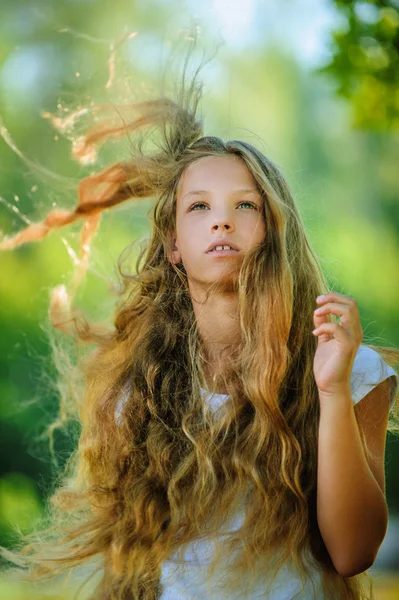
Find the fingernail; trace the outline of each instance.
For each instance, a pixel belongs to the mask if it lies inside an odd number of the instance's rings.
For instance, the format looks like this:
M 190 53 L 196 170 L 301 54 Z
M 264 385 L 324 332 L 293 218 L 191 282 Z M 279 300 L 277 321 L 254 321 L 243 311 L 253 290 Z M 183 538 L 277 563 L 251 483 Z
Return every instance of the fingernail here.
M 317 301 L 321 301 L 325 299 L 325 295 L 321 295 L 317 297 L 316 300 Z

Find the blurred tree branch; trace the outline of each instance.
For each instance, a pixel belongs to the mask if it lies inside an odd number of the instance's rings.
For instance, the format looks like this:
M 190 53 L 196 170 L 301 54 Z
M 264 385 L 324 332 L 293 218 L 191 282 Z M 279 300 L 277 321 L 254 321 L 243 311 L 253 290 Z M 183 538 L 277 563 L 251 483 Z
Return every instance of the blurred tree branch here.
M 377 130 L 399 129 L 399 0 L 330 0 L 344 18 L 346 24 L 332 32 L 331 48 L 333 55 L 330 63 L 317 71 L 326 74 L 336 81 L 338 94 L 350 100 L 352 104 L 355 127 Z

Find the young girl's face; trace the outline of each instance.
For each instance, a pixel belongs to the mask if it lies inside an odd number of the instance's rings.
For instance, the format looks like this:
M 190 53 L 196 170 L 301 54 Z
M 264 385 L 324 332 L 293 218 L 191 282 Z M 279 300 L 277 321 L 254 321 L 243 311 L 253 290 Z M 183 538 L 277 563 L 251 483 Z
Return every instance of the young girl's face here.
M 262 213 L 262 198 L 254 178 L 243 160 L 239 156 L 227 155 L 225 156 L 209 156 L 196 160 L 185 170 L 178 184 L 176 199 L 176 230 L 174 234 L 174 249 L 171 260 L 175 263 L 182 262 L 191 282 L 210 283 L 228 278 L 238 271 L 245 252 L 262 242 L 265 236 L 265 225 Z M 208 251 L 209 246 L 220 238 L 224 240 L 219 245 L 229 245 L 230 241 L 239 251 L 222 254 Z

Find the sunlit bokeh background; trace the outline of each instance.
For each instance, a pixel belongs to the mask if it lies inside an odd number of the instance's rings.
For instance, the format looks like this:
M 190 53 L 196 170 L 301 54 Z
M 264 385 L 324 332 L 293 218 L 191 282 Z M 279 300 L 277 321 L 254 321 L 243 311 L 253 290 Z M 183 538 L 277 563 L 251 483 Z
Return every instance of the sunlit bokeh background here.
M 365 342 L 399 347 L 399 1 L 301 0 L 120 0 L 114 3 L 109 0 L 0 0 L 0 226 L 3 236 L 17 231 L 30 221 L 38 221 L 53 207 L 73 207 L 76 201 L 76 186 L 81 178 L 129 154 L 128 139 L 115 141 L 100 150 L 97 163 L 79 164 L 72 155 L 73 145 L 86 128 L 85 113 L 72 130 L 58 131 L 48 115 L 63 117 L 92 103 L 114 106 L 158 95 L 162 81 L 172 90 L 173 76 L 164 77 L 166 66 L 176 74 L 189 37 L 196 33 L 200 49 L 214 58 L 203 68 L 204 96 L 202 107 L 206 133 L 250 141 L 280 165 L 292 187 L 312 243 L 333 288 L 358 299 Z M 79 247 L 79 223 L 31 245 L 0 255 L 1 343 L 0 404 L 1 447 L 0 478 L 0 544 L 12 546 L 20 531 L 29 532 L 42 513 L 54 478 L 48 441 L 42 434 L 57 412 L 57 393 L 50 387 L 54 374 L 46 331 L 49 290 L 61 283 L 68 284 Z M 104 215 L 93 245 L 90 271 L 76 301 L 92 319 L 112 317 L 117 257 L 130 242 L 149 236 L 148 212 L 152 203 L 131 201 Z M 399 443 L 389 434 L 386 455 L 387 496 L 390 509 L 389 530 L 372 571 L 375 577 L 376 600 L 399 598 Z M 11 584 L 4 577 L 0 582 L 0 596 L 12 600 L 43 597 L 44 588 Z M 61 433 L 54 437 L 60 462 L 70 451 L 69 436 Z M 56 591 L 50 598 L 69 598 L 68 591 Z

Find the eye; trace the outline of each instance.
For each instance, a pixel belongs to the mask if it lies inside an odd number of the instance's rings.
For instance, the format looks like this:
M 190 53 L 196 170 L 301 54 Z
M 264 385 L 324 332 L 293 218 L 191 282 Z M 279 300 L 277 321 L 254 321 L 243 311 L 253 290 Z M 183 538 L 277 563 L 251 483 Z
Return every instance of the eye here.
M 250 202 L 246 201 L 241 201 L 239 205 L 243 204 L 247 204 L 249 205 L 256 210 L 258 210 L 258 207 L 254 204 Z
M 192 205 L 189 209 L 189 211 L 191 211 L 198 207 L 199 206 L 206 206 L 204 205 L 206 204 L 198 202 L 200 203 L 196 203 Z
M 189 208 L 189 212 L 195 209 L 199 206 L 206 206 L 205 204 L 201 202 L 198 202 L 194 204 Z M 246 201 L 243 201 L 238 204 L 238 206 L 239 206 L 243 204 L 247 204 L 256 210 L 258 210 L 258 207 L 254 204 L 250 202 Z

